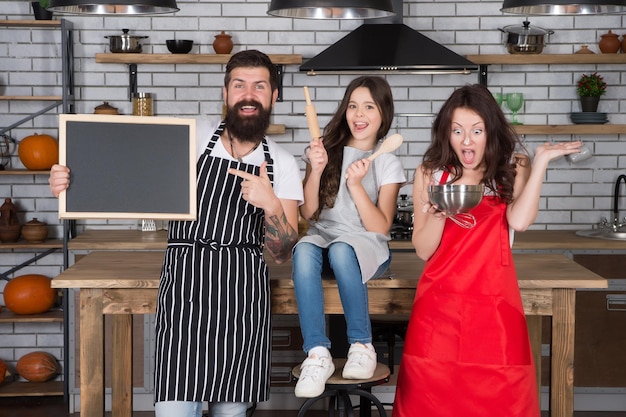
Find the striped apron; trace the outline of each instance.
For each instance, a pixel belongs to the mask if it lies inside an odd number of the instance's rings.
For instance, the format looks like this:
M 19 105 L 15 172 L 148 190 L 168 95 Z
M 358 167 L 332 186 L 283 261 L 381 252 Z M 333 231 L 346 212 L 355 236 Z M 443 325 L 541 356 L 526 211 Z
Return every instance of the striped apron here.
M 263 257 L 262 246 L 264 238 L 264 212 L 241 198 L 241 178 L 227 173 L 228 168 L 234 168 L 258 175 L 259 167 L 253 165 L 210 156 L 224 129 L 221 123 L 197 163 L 198 216 L 196 221 L 170 221 L 167 247 L 160 279 L 156 317 L 155 401 L 259 402 L 268 400 L 271 345 L 269 282 L 268 270 Z M 273 167 L 266 138 L 262 142 L 270 181 L 273 181 Z

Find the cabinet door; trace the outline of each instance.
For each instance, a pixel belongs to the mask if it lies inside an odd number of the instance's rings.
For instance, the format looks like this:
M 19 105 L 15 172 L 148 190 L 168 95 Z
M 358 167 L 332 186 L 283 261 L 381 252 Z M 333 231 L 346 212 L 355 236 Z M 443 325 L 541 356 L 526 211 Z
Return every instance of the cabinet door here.
M 617 388 L 626 387 L 626 306 L 607 303 L 607 296 L 626 297 L 626 291 L 620 290 L 590 290 L 576 291 L 575 365 L 574 384 L 578 387 L 602 387 Z M 576 255 L 573 260 L 608 279 L 623 279 L 626 272 L 626 255 Z

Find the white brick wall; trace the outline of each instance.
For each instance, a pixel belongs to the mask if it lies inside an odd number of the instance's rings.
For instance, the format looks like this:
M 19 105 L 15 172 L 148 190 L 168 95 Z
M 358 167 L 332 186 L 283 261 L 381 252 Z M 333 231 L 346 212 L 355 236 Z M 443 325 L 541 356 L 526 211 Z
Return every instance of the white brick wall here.
M 165 39 L 194 39 L 193 53 L 211 53 L 214 36 L 223 30 L 233 36 L 234 51 L 256 48 L 268 53 L 302 54 L 305 60 L 315 55 L 362 23 L 358 21 L 288 19 L 265 15 L 269 1 L 202 1 L 178 0 L 181 11 L 173 15 L 132 17 L 66 16 L 75 26 L 76 110 L 80 113 L 92 113 L 95 106 L 107 101 L 124 113 L 131 114 L 131 104 L 128 100 L 128 67 L 123 64 L 96 64 L 94 54 L 108 51 L 107 35 L 120 35 L 122 28 L 130 28 L 134 34 L 150 36 L 144 46 L 144 52 L 166 53 Z M 611 195 L 615 178 L 626 169 L 625 149 L 619 135 L 582 135 L 581 139 L 591 148 L 594 158 L 577 165 L 570 165 L 563 159 L 552 164 L 547 174 L 541 202 L 541 211 L 534 228 L 587 228 L 609 214 L 612 206 Z M 568 112 L 579 111 L 574 85 L 581 73 L 599 71 L 609 83 L 608 94 L 602 98 L 599 111 L 609 112 L 610 123 L 626 124 L 626 72 L 618 65 L 534 65 L 522 66 L 492 65 L 489 69 L 489 84 L 493 91 L 522 91 L 527 99 L 519 117 L 527 124 L 569 124 Z M 462 55 L 506 53 L 500 27 L 522 24 L 524 16 L 500 13 L 501 1 L 426 1 L 404 0 L 404 23 Z M 0 94 L 60 94 L 60 60 L 48 58 L 60 55 L 60 34 L 53 30 L 0 29 Z M 139 65 L 139 90 L 156 93 L 155 112 L 160 115 L 221 114 L 222 65 Z M 284 100 L 276 105 L 272 122 L 287 125 L 287 134 L 273 137 L 299 156 L 309 140 L 306 119 L 301 114 L 304 108 L 303 85 L 309 86 L 322 126 L 334 110 L 352 76 L 324 75 L 309 78 L 295 66 L 286 66 Z M 597 41 L 610 29 L 621 36 L 626 17 L 616 16 L 530 16 L 531 25 L 554 30 L 544 53 L 573 53 L 583 44 L 598 53 Z M 454 88 L 463 84 L 477 82 L 477 75 L 400 75 L 386 76 L 392 86 L 398 113 L 435 113 Z M 56 201 L 49 197 L 45 176 L 0 176 L 0 197 L 11 197 L 21 210 L 21 219 L 27 221 L 35 217 L 56 225 Z M 398 152 L 410 178 L 429 141 L 431 118 L 398 117 L 393 126 L 407 141 Z M 5 126 L 40 107 L 37 103 L 0 101 L 0 125 Z M 18 140 L 36 131 L 56 135 L 56 116 L 49 114 L 10 132 Z M 0 19 L 31 19 L 29 1 L 0 2 Z M 26 270 L 55 274 L 62 259 L 56 256 L 45 258 Z M 571 140 L 579 137 L 535 135 L 524 138 L 531 147 L 546 140 Z M 11 333 L 25 341 L 13 345 L 29 345 L 31 334 L 0 324 L 0 333 Z M 136 228 L 137 222 L 91 222 L 89 227 L 115 227 Z M 0 265 L 7 269 L 24 257 L 20 254 L 0 254 Z M 14 356 L 19 349 L 0 344 L 0 356 Z M 61 229 L 57 227 L 52 233 L 58 236 Z M 620 202 L 626 208 L 626 196 Z

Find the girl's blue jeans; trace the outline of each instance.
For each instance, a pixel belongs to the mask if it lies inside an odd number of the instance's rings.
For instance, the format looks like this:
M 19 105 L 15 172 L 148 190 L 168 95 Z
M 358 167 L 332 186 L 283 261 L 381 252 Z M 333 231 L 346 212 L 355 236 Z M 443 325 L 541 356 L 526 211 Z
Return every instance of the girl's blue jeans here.
M 322 248 L 307 242 L 297 244 L 293 254 L 293 277 L 301 330 L 304 342 L 303 348 L 306 353 L 315 346 L 322 346 L 330 349 L 331 343 L 326 334 L 322 277 L 327 261 L 337 283 L 346 322 L 348 343 L 372 343 L 371 323 L 369 318 L 367 285 L 363 283 L 359 265 L 354 249 L 348 244 L 341 242 L 332 243 L 327 249 Z M 380 276 L 388 267 L 391 261 L 391 255 L 386 262 L 380 266 L 374 277 Z

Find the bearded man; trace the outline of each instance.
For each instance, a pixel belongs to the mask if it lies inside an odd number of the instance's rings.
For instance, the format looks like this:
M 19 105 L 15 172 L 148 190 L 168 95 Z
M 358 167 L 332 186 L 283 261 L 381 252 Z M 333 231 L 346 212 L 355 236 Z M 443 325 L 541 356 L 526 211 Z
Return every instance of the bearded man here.
M 297 238 L 297 209 L 303 198 L 299 169 L 294 157 L 265 135 L 278 94 L 277 71 L 267 55 L 255 50 L 234 53 L 226 67 L 223 94 L 227 110 L 224 120 L 214 124 L 199 118 L 197 125 L 197 202 L 197 221 L 170 221 L 168 232 L 168 242 L 161 275 L 156 316 L 155 397 L 155 417 L 202 417 L 202 403 L 207 400 L 211 417 L 244 417 L 249 404 L 269 400 L 271 351 L 270 296 L 268 269 L 263 256 L 264 247 L 279 264 L 288 260 Z M 54 196 L 69 186 L 69 170 L 56 164 L 51 171 L 50 186 Z

